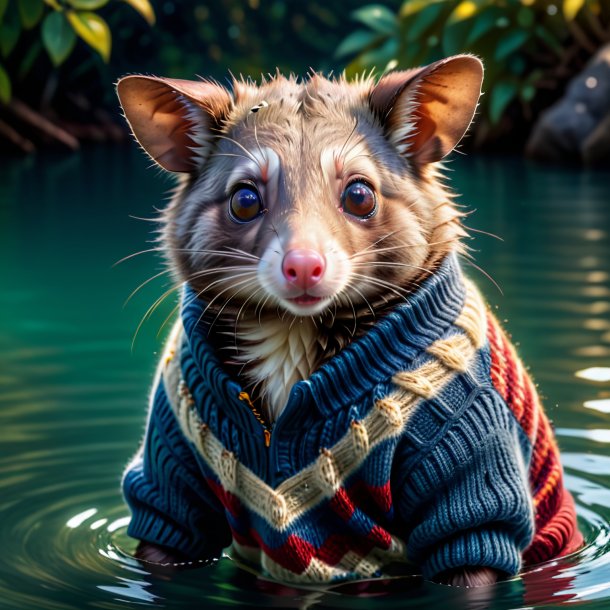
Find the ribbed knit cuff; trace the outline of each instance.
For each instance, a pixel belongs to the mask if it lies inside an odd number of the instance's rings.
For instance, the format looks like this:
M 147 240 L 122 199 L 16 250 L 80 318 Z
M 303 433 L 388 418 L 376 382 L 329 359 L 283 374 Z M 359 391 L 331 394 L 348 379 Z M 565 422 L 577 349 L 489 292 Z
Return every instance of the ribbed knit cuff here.
M 143 508 L 139 508 L 133 512 L 132 517 L 127 530 L 127 534 L 131 537 L 161 546 L 167 547 L 175 550 L 188 557 L 195 558 L 198 556 L 197 550 L 193 548 L 193 541 L 174 524 L 167 521 L 158 514 L 151 510 Z
M 521 554 L 515 543 L 514 538 L 508 532 L 496 529 L 479 529 L 471 531 L 467 531 L 438 546 L 438 547 L 422 565 L 423 578 L 430 579 L 448 570 L 470 566 L 484 566 L 511 575 L 517 574 L 521 566 Z

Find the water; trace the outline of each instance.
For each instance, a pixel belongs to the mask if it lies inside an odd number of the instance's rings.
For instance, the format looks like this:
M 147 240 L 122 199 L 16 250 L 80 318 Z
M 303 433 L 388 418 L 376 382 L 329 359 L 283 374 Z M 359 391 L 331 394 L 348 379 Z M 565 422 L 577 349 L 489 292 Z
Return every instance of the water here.
M 249 606 L 317 608 L 414 608 L 429 604 L 466 608 L 553 608 L 578 603 L 588 609 L 610 607 L 610 381 L 592 381 L 589 367 L 610 368 L 610 178 L 607 173 L 535 167 L 517 159 L 471 157 L 454 161 L 452 179 L 471 208 L 478 208 L 467 224 L 503 236 L 503 242 L 479 233 L 473 242 L 478 262 L 504 290 L 504 297 L 480 271 L 469 270 L 507 325 L 538 382 L 558 432 L 569 488 L 575 497 L 586 546 L 576 555 L 532 569 L 522 577 L 481 591 L 457 590 L 407 579 L 384 583 L 364 596 L 354 596 L 354 588 L 292 590 L 261 581 L 228 558 L 173 574 L 142 566 L 131 557 L 135 544 L 124 535 L 127 513 L 119 492 L 120 473 L 142 437 L 148 388 L 167 324 L 157 333 L 176 302 L 171 299 L 142 326 L 132 348 L 132 340 L 140 318 L 163 289 L 163 276 L 149 283 L 123 308 L 123 302 L 137 285 L 160 270 L 160 260 L 148 252 L 113 267 L 113 263 L 129 254 L 149 247 L 151 224 L 131 216 L 150 217 L 170 186 L 135 150 L 98 148 L 76 155 L 43 154 L 33 159 L 0 162 L 0 388 L 0 530 L 2 545 L 0 564 L 0 608 L 11 610 L 104 608 L 173 608 Z

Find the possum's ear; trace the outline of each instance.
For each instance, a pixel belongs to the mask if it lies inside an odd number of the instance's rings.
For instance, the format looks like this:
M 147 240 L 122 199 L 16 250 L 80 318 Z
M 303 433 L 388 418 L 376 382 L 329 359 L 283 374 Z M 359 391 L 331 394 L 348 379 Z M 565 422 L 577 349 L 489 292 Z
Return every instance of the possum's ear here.
M 117 85 L 117 92 L 127 120 L 137 140 L 154 161 L 167 170 L 175 172 L 191 172 L 197 169 L 209 152 L 215 129 L 219 127 L 231 108 L 232 98 L 226 89 L 210 82 L 168 79 L 133 75 L 120 79 Z
M 369 103 L 385 129 L 387 136 L 400 152 L 420 164 L 438 161 L 454 149 L 470 125 L 480 96 L 483 73 L 483 66 L 480 60 L 471 55 L 458 55 L 434 63 L 422 68 L 390 73 L 382 78 L 369 94 Z

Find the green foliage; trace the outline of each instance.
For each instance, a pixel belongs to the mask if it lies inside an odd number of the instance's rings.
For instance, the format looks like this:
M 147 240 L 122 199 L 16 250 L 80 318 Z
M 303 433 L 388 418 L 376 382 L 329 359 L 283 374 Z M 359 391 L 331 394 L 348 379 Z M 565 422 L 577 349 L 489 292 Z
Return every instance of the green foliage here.
M 155 22 L 155 14 L 149 0 L 122 0 L 130 5 L 152 26 Z
M 7 73 L 4 68 L 0 64 L 0 101 L 6 103 L 10 100 L 11 94 L 11 83 Z
M 44 5 L 42 0 L 18 0 L 18 7 L 22 25 L 26 29 L 30 29 L 37 25 L 43 15 L 44 9 Z
M 72 51 L 76 42 L 76 35 L 65 16 L 63 12 L 51 12 L 46 16 L 42 26 L 42 41 L 54 65 L 59 66 L 65 61 Z
M 566 44 L 570 41 L 589 55 L 601 44 L 610 24 L 610 3 L 604 0 L 491 0 L 405 0 L 396 14 L 376 5 L 360 8 L 351 15 L 361 27 L 345 38 L 336 51 L 336 57 L 355 56 L 347 67 L 347 74 L 354 75 L 375 68 L 383 71 L 397 67 L 406 68 L 426 64 L 451 54 L 474 53 L 485 61 L 485 90 L 490 93 L 481 99 L 482 114 L 492 127 L 499 124 L 507 109 L 516 102 L 520 102 L 526 113 L 539 92 L 541 83 L 561 65 L 565 73 L 570 57 Z
M 66 16 L 75 33 L 83 39 L 88 45 L 99 53 L 105 62 L 109 61 L 111 46 L 111 32 L 105 20 L 94 12 L 78 10 L 67 10 Z
M 111 4 L 115 5 L 128 4 L 139 13 L 151 26 L 156 19 L 150 0 L 0 0 L 0 52 L 3 58 L 9 58 L 24 32 L 36 29 L 38 39 L 32 45 L 12 74 L 7 68 L 0 65 L 0 102 L 7 104 L 10 100 L 12 89 L 11 82 L 28 72 L 43 46 L 54 67 L 60 67 L 71 55 L 76 45 L 77 38 L 81 39 L 107 63 L 110 57 L 112 40 L 111 30 L 105 18 L 95 12 Z
M 19 38 L 22 28 L 18 12 L 15 6 L 5 7 L 6 9 L 3 14 L 2 20 L 0 24 L 0 51 L 3 57 L 7 57 L 13 50 Z

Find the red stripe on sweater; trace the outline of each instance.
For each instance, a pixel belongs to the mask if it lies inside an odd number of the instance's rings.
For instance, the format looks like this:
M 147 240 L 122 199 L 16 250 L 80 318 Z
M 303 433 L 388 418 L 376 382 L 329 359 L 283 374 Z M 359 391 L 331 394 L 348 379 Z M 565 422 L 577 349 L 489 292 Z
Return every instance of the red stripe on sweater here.
M 225 509 L 235 518 L 239 517 L 240 512 L 242 512 L 242 506 L 237 496 L 225 490 L 219 482 L 212 478 L 207 478 L 205 479 L 211 490 L 217 497 Z
M 491 353 L 491 363 L 490 374 L 493 385 L 502 397 L 533 444 L 529 472 L 529 481 L 531 486 L 536 528 L 534 540 L 524 556 L 528 563 L 543 561 L 557 555 L 577 531 L 575 509 L 569 493 L 564 490 L 562 469 L 558 449 L 551 426 L 542 409 L 535 387 L 512 345 L 494 316 L 488 312 L 487 336 Z
M 351 552 L 361 557 L 368 555 L 374 547 L 389 548 L 391 541 L 390 535 L 380 528 L 375 527 L 367 537 L 354 536 L 353 534 L 334 534 L 328 537 L 319 548 L 293 534 L 288 535 L 283 544 L 274 548 L 267 545 L 256 530 L 250 529 L 248 537 L 236 534 L 235 539 L 241 545 L 253 546 L 252 541 L 269 557 L 276 563 L 286 569 L 296 574 L 300 574 L 305 571 L 314 558 L 318 559 L 328 565 L 333 566 L 337 565 L 347 553 Z
M 561 502 L 557 508 L 554 518 L 543 527 L 538 529 L 532 542 L 523 555 L 525 564 L 532 565 L 555 557 L 566 552 L 574 552 L 582 545 L 583 539 L 578 529 L 573 498 L 569 492 L 564 491 L 561 496 Z

